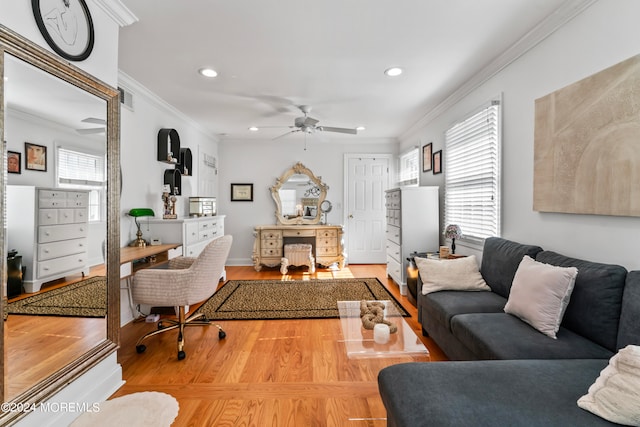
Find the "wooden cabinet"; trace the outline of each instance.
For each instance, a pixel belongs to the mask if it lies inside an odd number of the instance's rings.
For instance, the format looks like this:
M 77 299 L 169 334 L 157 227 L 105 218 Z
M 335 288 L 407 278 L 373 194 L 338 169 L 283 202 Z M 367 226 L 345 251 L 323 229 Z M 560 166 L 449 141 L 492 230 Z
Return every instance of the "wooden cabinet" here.
M 7 225 L 8 245 L 10 249 L 16 249 L 21 256 L 26 270 L 24 277 L 24 288 L 27 293 L 38 292 L 43 283 L 62 278 L 68 275 L 80 273 L 84 275 L 89 274 L 88 251 L 88 207 L 89 191 L 43 188 L 28 186 L 7 186 Z
M 438 187 L 406 187 L 387 190 L 385 194 L 386 217 L 387 223 L 386 237 L 387 241 L 387 273 L 399 286 L 402 295 L 407 295 L 407 270 L 408 264 L 407 257 L 413 252 L 437 251 L 439 247 L 439 210 Z
M 224 235 L 224 215 L 163 220 L 159 219 L 149 219 L 147 235 L 152 239 L 159 239 L 163 244 L 174 243 L 181 243 L 183 250 L 183 255 L 190 257 L 197 257 L 207 244 L 216 238 Z
M 316 263 L 322 266 L 328 266 L 336 262 L 341 270 L 344 266 L 345 260 L 343 242 L 343 230 L 341 225 L 270 225 L 268 226 L 256 226 L 254 232 L 254 248 L 252 257 L 256 271 L 260 271 L 263 265 L 271 267 L 280 266 L 284 252 L 284 245 L 291 243 L 308 243 L 312 245 Z

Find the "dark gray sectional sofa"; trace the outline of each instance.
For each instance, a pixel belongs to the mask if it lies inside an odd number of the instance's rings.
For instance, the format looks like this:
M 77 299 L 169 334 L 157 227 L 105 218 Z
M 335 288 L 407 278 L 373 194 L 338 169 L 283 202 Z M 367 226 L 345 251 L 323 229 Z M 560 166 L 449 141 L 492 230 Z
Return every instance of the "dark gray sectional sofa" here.
M 379 389 L 388 414 L 388 426 L 556 426 L 615 425 L 577 407 L 576 403 L 594 381 L 616 351 L 629 344 L 640 344 L 640 271 L 627 272 L 624 267 L 570 258 L 532 245 L 526 245 L 499 238 L 489 238 L 485 242 L 480 271 L 492 292 L 442 291 L 418 296 L 418 314 L 424 333 L 432 337 L 452 362 L 399 364 L 383 369 L 379 376 Z M 545 263 L 560 266 L 575 266 L 579 270 L 574 288 L 556 339 L 549 338 L 516 317 L 504 312 L 513 278 L 524 255 Z

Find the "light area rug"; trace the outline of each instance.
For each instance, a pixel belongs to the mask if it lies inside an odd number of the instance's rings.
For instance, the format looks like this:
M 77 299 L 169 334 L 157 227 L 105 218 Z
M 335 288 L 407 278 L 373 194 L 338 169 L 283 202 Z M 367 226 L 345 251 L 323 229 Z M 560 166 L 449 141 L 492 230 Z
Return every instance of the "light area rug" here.
M 90 406 L 88 410 L 71 423 L 69 427 L 109 427 L 120 426 L 143 427 L 149 426 L 158 427 L 170 427 L 178 414 L 180 406 L 174 397 L 165 393 L 151 391 L 134 393 L 119 397 Z
M 106 277 L 98 276 L 85 279 L 81 281 L 48 291 L 39 293 L 7 304 L 5 314 L 37 315 L 79 317 L 105 317 L 107 309 L 107 292 Z
M 298 280 L 294 281 L 262 280 L 230 280 L 196 311 L 213 320 L 237 320 L 331 318 L 340 317 L 336 301 L 387 300 L 392 300 L 403 316 L 409 315 L 401 305 L 376 278 L 355 279 Z

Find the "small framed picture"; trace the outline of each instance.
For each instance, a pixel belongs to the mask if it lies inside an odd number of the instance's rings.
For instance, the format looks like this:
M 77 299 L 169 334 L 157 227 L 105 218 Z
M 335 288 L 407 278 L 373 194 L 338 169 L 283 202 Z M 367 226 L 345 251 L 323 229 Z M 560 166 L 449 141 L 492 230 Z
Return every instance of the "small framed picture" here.
M 21 174 L 21 152 L 7 151 L 7 173 Z
M 422 147 L 423 161 L 423 172 L 427 172 L 432 170 L 432 143 L 428 143 Z
M 253 201 L 253 184 L 237 184 L 231 183 L 231 201 Z
M 26 163 L 25 164 L 27 170 L 43 171 L 46 172 L 47 170 L 47 147 L 45 146 L 25 142 Z
M 433 175 L 442 173 L 442 150 L 439 150 L 435 152 L 434 151 L 432 160 L 433 164 Z

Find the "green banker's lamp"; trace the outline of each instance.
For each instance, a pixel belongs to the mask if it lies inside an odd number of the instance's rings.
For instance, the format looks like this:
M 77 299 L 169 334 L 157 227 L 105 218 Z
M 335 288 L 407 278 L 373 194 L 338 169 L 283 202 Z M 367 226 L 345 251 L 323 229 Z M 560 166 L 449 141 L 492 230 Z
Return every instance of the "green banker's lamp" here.
M 152 217 L 156 215 L 153 210 L 149 208 L 132 208 L 128 213 L 129 216 L 133 217 L 137 227 L 137 231 L 136 236 L 138 237 L 128 246 L 135 247 L 146 247 L 147 243 L 142 237 L 141 226 L 137 218 L 144 217 Z

